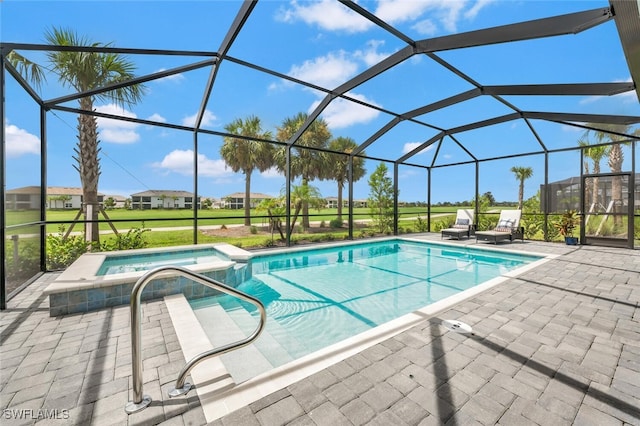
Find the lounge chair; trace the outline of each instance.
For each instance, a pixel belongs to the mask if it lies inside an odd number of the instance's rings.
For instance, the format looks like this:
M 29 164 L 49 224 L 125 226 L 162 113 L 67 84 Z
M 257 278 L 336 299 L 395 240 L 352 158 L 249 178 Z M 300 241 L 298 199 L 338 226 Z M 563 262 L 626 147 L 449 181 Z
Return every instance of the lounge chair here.
M 443 229 L 441 231 L 441 238 L 444 238 L 445 235 L 451 237 L 455 237 L 459 240 L 463 236 L 470 238 L 472 232 L 474 228 L 474 211 L 470 209 L 457 209 L 456 219 L 452 227 Z
M 496 245 L 498 241 L 507 240 L 512 241 L 517 238 L 524 240 L 524 228 L 520 226 L 521 210 L 502 210 L 500 213 L 500 217 L 497 226 L 492 230 L 475 232 L 476 240 L 489 241 L 494 242 Z

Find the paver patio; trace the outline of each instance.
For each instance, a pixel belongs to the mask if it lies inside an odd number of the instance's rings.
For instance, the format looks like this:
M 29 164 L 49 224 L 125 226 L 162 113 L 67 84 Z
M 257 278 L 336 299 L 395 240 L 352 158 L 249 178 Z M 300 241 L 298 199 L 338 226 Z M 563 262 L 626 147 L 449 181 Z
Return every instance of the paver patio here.
M 428 318 L 419 325 L 213 422 L 218 425 L 343 424 L 416 425 L 445 424 L 564 425 L 605 425 L 640 424 L 640 251 L 597 247 L 576 247 L 527 241 L 498 247 L 558 254 L 562 256 Z M 198 425 L 207 423 L 196 393 L 170 400 L 166 395 L 185 360 L 163 300 L 143 304 L 143 340 L 144 392 L 155 400 L 149 408 L 128 417 L 123 406 L 131 398 L 130 331 L 128 307 L 117 307 L 89 313 L 51 318 L 42 290 L 56 274 L 46 274 L 10 302 L 8 310 L 0 313 L 0 401 L 3 424 L 136 424 Z M 456 319 L 473 326 L 473 334 L 457 334 L 440 325 L 443 319 Z M 431 234 L 423 238 L 440 240 L 440 234 Z M 465 240 L 453 244 L 476 244 Z

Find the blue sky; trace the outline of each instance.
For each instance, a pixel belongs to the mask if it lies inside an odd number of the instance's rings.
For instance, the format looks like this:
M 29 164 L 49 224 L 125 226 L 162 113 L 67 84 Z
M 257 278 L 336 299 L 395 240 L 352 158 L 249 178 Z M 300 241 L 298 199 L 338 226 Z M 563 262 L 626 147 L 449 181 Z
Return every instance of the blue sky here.
M 234 57 L 328 88 L 335 88 L 406 45 L 402 41 L 357 16 L 336 1 L 260 1 L 228 53 Z M 216 51 L 241 5 L 240 1 L 4 1 L 0 3 L 2 42 L 44 43 L 44 32 L 53 27 L 70 28 L 93 41 L 110 42 L 116 47 Z M 573 35 L 440 52 L 436 55 L 482 85 L 625 82 L 631 79 L 613 20 L 587 31 Z M 100 192 L 124 195 L 151 189 L 193 190 L 193 135 L 187 132 L 99 118 L 102 170 Z M 418 40 L 608 6 L 607 1 L 444 1 L 382 0 L 358 2 L 365 8 L 392 23 L 414 40 Z M 310 89 L 227 61 L 222 63 L 204 117 L 203 128 L 221 131 L 231 120 L 255 115 L 261 118 L 264 129 L 274 132 L 286 117 L 313 110 L 324 95 Z M 415 56 L 348 92 L 350 97 L 400 114 L 471 89 L 471 85 L 426 56 Z M 97 111 L 191 126 L 200 105 L 210 69 L 204 68 L 148 83 L 143 102 L 125 109 L 97 100 Z M 10 77 L 6 80 L 7 189 L 40 184 L 37 168 L 40 140 L 39 110 Z M 56 111 L 47 113 L 48 186 L 81 186 L 72 157 L 76 139 L 76 115 Z M 508 101 L 525 111 L 542 111 L 640 115 L 640 108 L 635 91 L 611 97 L 539 97 L 503 96 Z M 541 149 L 523 120 L 517 120 L 456 135 L 457 139 L 481 159 Z M 509 169 L 513 166 L 533 166 L 534 176 L 527 182 L 525 196 L 532 196 L 543 182 L 545 160 L 539 155 L 481 163 L 480 192 L 491 191 L 498 200 L 517 200 L 518 183 Z M 394 117 L 350 101 L 336 100 L 322 114 L 335 137 L 346 136 L 361 144 Z M 219 154 L 222 138 L 202 135 L 199 145 L 199 194 L 216 198 L 244 190 L 244 177 L 227 169 Z M 513 111 L 488 96 L 483 96 L 417 118 L 422 121 L 446 129 L 507 114 Z M 393 128 L 365 151 L 369 156 L 395 160 L 438 132 L 407 121 Z M 432 202 L 472 199 L 474 191 L 473 165 L 434 169 Z M 583 131 L 569 126 L 532 120 L 536 131 L 549 149 L 575 146 Z M 402 165 L 399 171 L 400 200 L 426 201 L 426 170 Z M 138 76 L 203 60 L 195 57 L 137 55 L 128 57 L 136 63 Z M 550 181 L 579 175 L 579 154 L 564 152 L 550 157 Z M 281 174 L 272 170 L 252 176 L 252 191 L 278 195 L 285 181 Z M 470 160 L 468 155 L 452 140 L 447 138 L 438 152 L 436 165 Z M 40 93 L 45 100 L 70 93 L 51 75 Z M 354 198 L 368 197 L 367 178 L 380 162 L 367 160 L 367 176 L 355 184 Z M 409 159 L 412 164 L 430 165 L 436 152 L 435 146 Z M 335 182 L 314 182 L 324 196 L 337 195 Z M 44 56 L 37 52 L 21 52 L 36 62 L 46 63 Z

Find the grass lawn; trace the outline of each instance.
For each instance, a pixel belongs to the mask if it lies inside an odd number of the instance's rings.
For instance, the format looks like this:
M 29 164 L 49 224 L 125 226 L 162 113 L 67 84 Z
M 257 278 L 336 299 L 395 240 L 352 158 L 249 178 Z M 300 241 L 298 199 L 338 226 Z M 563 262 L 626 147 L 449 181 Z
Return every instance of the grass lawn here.
M 107 211 L 108 216 L 115 221 L 114 226 L 119 230 L 126 230 L 137 227 L 154 228 L 179 227 L 193 227 L 193 210 L 169 209 L 137 210 L 114 209 Z M 243 210 L 212 209 L 198 211 L 198 226 L 241 224 L 244 223 Z M 6 211 L 7 226 L 38 221 L 40 215 L 36 212 L 12 211 Z M 75 218 L 77 211 L 73 210 L 47 210 L 46 217 L 48 222 L 70 222 Z M 400 221 L 419 216 L 426 218 L 426 207 L 399 207 Z M 328 222 L 336 217 L 337 209 L 323 209 L 319 211 L 313 209 L 310 213 L 310 220 L 317 222 L 323 221 Z M 251 222 L 256 225 L 262 225 L 268 223 L 264 213 L 252 210 L 250 215 L 254 218 Z M 354 210 L 355 220 L 363 220 L 370 219 L 368 208 L 358 208 Z M 450 213 L 455 214 L 457 207 L 431 207 L 432 214 Z M 48 233 L 58 233 L 59 224 L 49 223 L 46 228 Z M 99 224 L 102 231 L 110 229 L 108 223 L 103 222 Z M 343 220 L 347 218 L 348 209 L 343 209 Z M 81 231 L 80 226 L 76 225 L 73 231 Z M 65 228 L 69 229 L 70 223 L 64 223 Z

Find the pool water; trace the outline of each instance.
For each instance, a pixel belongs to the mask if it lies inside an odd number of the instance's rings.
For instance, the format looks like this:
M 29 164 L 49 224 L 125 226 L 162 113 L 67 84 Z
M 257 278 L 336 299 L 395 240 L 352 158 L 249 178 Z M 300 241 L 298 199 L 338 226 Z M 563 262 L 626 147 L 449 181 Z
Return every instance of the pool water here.
M 273 367 L 318 350 L 470 288 L 541 258 L 535 256 L 500 253 L 490 251 L 397 240 L 369 243 L 254 257 L 252 261 L 253 278 L 239 285 L 238 289 L 260 299 L 267 309 L 266 341 L 266 357 Z M 241 338 L 255 328 L 256 321 L 246 317 L 259 317 L 254 307 L 229 296 L 217 296 L 190 302 L 205 330 L 220 330 L 211 321 L 224 322 L 219 313 L 213 316 L 205 310 L 215 307 L 224 309 L 228 318 L 227 330 L 235 326 L 244 333 Z M 270 360 L 269 352 L 276 353 Z M 258 347 L 264 333 L 256 343 Z
M 100 276 L 150 270 L 157 267 L 170 265 L 177 266 L 183 266 L 214 262 L 222 260 L 229 260 L 221 253 L 213 248 L 205 248 L 203 249 L 190 249 L 167 252 L 148 253 L 142 254 L 107 256 L 100 267 L 96 275 Z

